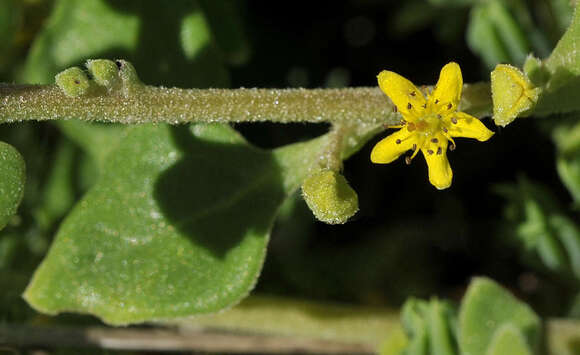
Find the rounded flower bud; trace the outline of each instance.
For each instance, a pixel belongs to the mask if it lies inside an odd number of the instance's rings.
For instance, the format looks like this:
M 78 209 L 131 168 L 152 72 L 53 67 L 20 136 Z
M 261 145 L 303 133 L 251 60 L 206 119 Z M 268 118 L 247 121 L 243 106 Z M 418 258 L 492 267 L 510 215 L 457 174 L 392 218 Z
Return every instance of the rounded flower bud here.
M 349 185 L 345 178 L 339 172 L 328 170 L 322 170 L 312 175 L 305 180 L 302 185 L 302 194 L 307 204 L 317 219 L 328 224 L 343 224 L 358 211 L 358 197 L 355 191 Z
M 55 81 L 59 88 L 64 92 L 66 96 L 71 97 L 78 97 L 87 93 L 89 89 L 90 85 L 89 79 L 83 70 L 77 67 L 71 67 L 61 72 L 55 76 Z

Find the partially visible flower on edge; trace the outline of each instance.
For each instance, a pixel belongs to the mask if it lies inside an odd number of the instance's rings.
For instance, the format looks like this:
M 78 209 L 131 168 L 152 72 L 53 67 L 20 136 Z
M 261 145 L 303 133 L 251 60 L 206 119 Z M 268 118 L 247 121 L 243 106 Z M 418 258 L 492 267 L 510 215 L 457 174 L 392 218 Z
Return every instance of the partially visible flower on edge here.
M 453 173 L 446 155 L 449 142 L 451 142 L 450 150 L 455 150 L 455 143 L 452 137 L 461 137 L 472 138 L 482 141 L 488 140 L 494 133 L 486 128 L 478 119 L 466 113 L 457 111 L 463 85 L 461 70 L 457 63 L 451 62 L 442 67 L 437 84 L 431 94 L 425 97 L 422 91 L 418 90 L 409 80 L 391 71 L 382 71 L 378 76 L 379 87 L 391 100 L 403 117 L 401 124 L 389 128 L 400 128 L 400 130 L 383 139 L 375 145 L 371 153 L 371 162 L 381 164 L 386 164 L 395 160 L 406 151 L 411 150 L 413 154 L 405 158 L 408 165 L 420 149 L 423 154 L 428 165 L 429 181 L 438 189 L 446 189 L 451 185 Z

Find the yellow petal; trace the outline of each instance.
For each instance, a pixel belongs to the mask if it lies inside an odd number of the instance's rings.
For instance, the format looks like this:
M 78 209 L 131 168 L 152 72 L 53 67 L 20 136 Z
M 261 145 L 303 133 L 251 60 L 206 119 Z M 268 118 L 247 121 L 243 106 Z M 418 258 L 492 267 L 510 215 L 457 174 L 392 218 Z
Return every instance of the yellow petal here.
M 441 70 L 438 82 L 437 82 L 436 86 L 429 99 L 430 103 L 437 105 L 442 108 L 457 109 L 461 96 L 463 82 L 461 70 L 458 64 L 454 62 L 450 62 L 444 66 Z M 448 108 L 449 104 L 453 105 Z
M 448 142 L 446 138 L 441 135 L 439 135 L 437 144 L 430 142 L 426 143 L 421 150 L 425 158 L 428 168 L 429 180 L 431 184 L 440 190 L 450 187 L 453 174 L 448 160 L 446 154 Z
M 448 132 L 451 137 L 458 137 L 473 138 L 482 141 L 486 141 L 492 137 L 494 133 L 488 129 L 486 127 L 479 119 L 463 112 L 457 112 L 445 119 L 448 128 Z M 454 123 L 450 121 L 451 116 L 455 118 L 457 123 Z
M 415 132 L 411 133 L 405 127 L 378 142 L 374 147 L 371 153 L 371 162 L 379 164 L 387 164 L 397 159 L 403 153 L 413 148 L 414 144 L 416 149 L 418 145 L 418 136 Z
M 384 70 L 377 76 L 379 85 L 381 89 L 391 100 L 407 121 L 414 121 L 418 114 L 424 112 L 424 106 L 427 102 L 422 92 L 416 88 L 414 84 L 410 81 L 396 73 Z

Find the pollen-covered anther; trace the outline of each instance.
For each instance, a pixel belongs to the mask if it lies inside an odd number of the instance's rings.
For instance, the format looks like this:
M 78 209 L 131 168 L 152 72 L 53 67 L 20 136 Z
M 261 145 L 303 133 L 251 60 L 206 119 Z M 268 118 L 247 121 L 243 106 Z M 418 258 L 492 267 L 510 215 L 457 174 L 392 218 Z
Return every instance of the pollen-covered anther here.
M 438 139 L 437 138 L 433 138 L 432 137 L 431 142 L 436 143 L 438 143 Z
M 453 124 L 457 124 L 458 122 L 458 121 L 456 117 L 452 117 L 451 120 L 451 121 Z
M 409 111 L 412 107 L 412 104 L 409 102 L 407 105 L 407 109 L 409 109 Z
M 414 91 L 413 91 L 409 94 L 414 97 L 415 95 L 416 97 L 416 92 Z
M 447 109 L 449 110 L 453 107 L 452 103 L 450 103 L 447 105 Z
M 399 139 L 397 139 L 396 142 L 396 144 L 401 144 L 401 140 Z
M 439 103 L 439 100 L 437 99 L 435 99 L 434 103 L 437 104 Z
M 445 127 L 442 127 L 442 131 L 445 133 L 449 132 L 447 131 L 449 130 Z
M 442 153 L 442 147 L 438 147 L 436 154 L 439 155 L 443 154 Z
M 433 150 L 429 149 L 428 148 L 427 152 L 430 156 L 431 155 L 435 152 Z
M 437 118 L 440 119 L 442 118 L 442 115 L 438 114 L 437 113 Z

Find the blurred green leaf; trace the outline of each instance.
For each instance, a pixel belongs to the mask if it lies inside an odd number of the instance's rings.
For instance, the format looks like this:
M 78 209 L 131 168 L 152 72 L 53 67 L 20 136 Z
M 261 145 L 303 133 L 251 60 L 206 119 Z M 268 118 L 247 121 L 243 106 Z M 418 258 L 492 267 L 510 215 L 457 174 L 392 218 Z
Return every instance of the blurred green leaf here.
M 515 235 L 528 254 L 538 258 L 544 267 L 563 276 L 572 276 L 580 280 L 580 230 L 575 222 L 565 215 L 558 202 L 547 187 L 530 181 L 521 177 L 516 185 L 505 185 L 499 188 L 501 194 L 509 200 L 505 215 L 510 225 L 510 234 Z
M 407 335 L 408 343 L 404 353 L 410 355 L 451 355 L 458 354 L 456 327 L 456 309 L 449 303 L 433 298 L 429 302 L 412 298 L 405 302 L 402 309 L 401 316 L 402 323 Z
M 529 347 L 524 336 L 518 328 L 511 324 L 507 324 L 496 331 L 485 355 L 502 355 L 506 354 L 515 355 L 532 355 L 533 351 Z
M 23 6 L 22 1 L 16 0 L 3 0 L 0 4 L 0 53 L 6 53 L 15 42 L 15 37 L 21 24 L 22 18 Z
M 484 278 L 475 278 L 471 283 L 462 301 L 459 317 L 459 346 L 463 354 L 478 355 L 486 355 L 489 348 L 494 349 L 506 349 L 505 338 L 512 336 L 509 330 L 507 335 L 501 333 L 506 332 L 504 327 L 508 326 L 513 327 L 522 334 L 524 343 L 535 352 L 538 348 L 541 334 L 541 320 L 528 305 L 518 300 L 512 295 L 490 279 Z
M 530 43 L 524 32 L 522 23 L 518 21 L 508 6 L 506 2 L 495 0 L 481 2 L 471 9 L 470 21 L 467 32 L 467 41 L 472 50 L 482 57 L 483 60 L 489 68 L 493 68 L 497 63 L 510 63 L 518 65 L 522 65 L 526 57 L 530 50 Z
M 15 214 L 23 196 L 25 179 L 25 164 L 19 152 L 9 144 L 0 141 L 0 229 L 3 229 L 9 221 L 11 217 Z
M 240 2 L 233 0 L 223 0 L 219 1 L 209 0 L 201 0 L 201 4 L 208 19 L 210 27 L 218 45 L 221 50 L 225 55 L 227 62 L 233 65 L 239 66 L 248 62 L 251 55 L 251 50 L 250 45 L 243 28 L 243 22 L 239 12 Z
M 185 316 L 216 311 L 236 303 L 251 290 L 261 269 L 270 228 L 277 210 L 285 197 L 296 189 L 306 175 L 310 164 L 315 162 L 324 139 L 284 147 L 269 153 L 252 148 L 230 128 L 218 125 L 198 126 L 189 129 L 160 126 L 144 126 L 131 129 L 119 147 L 108 161 L 98 182 L 64 222 L 50 251 L 25 293 L 25 299 L 36 309 L 51 314 L 68 311 L 94 314 L 110 324 L 123 324 Z

